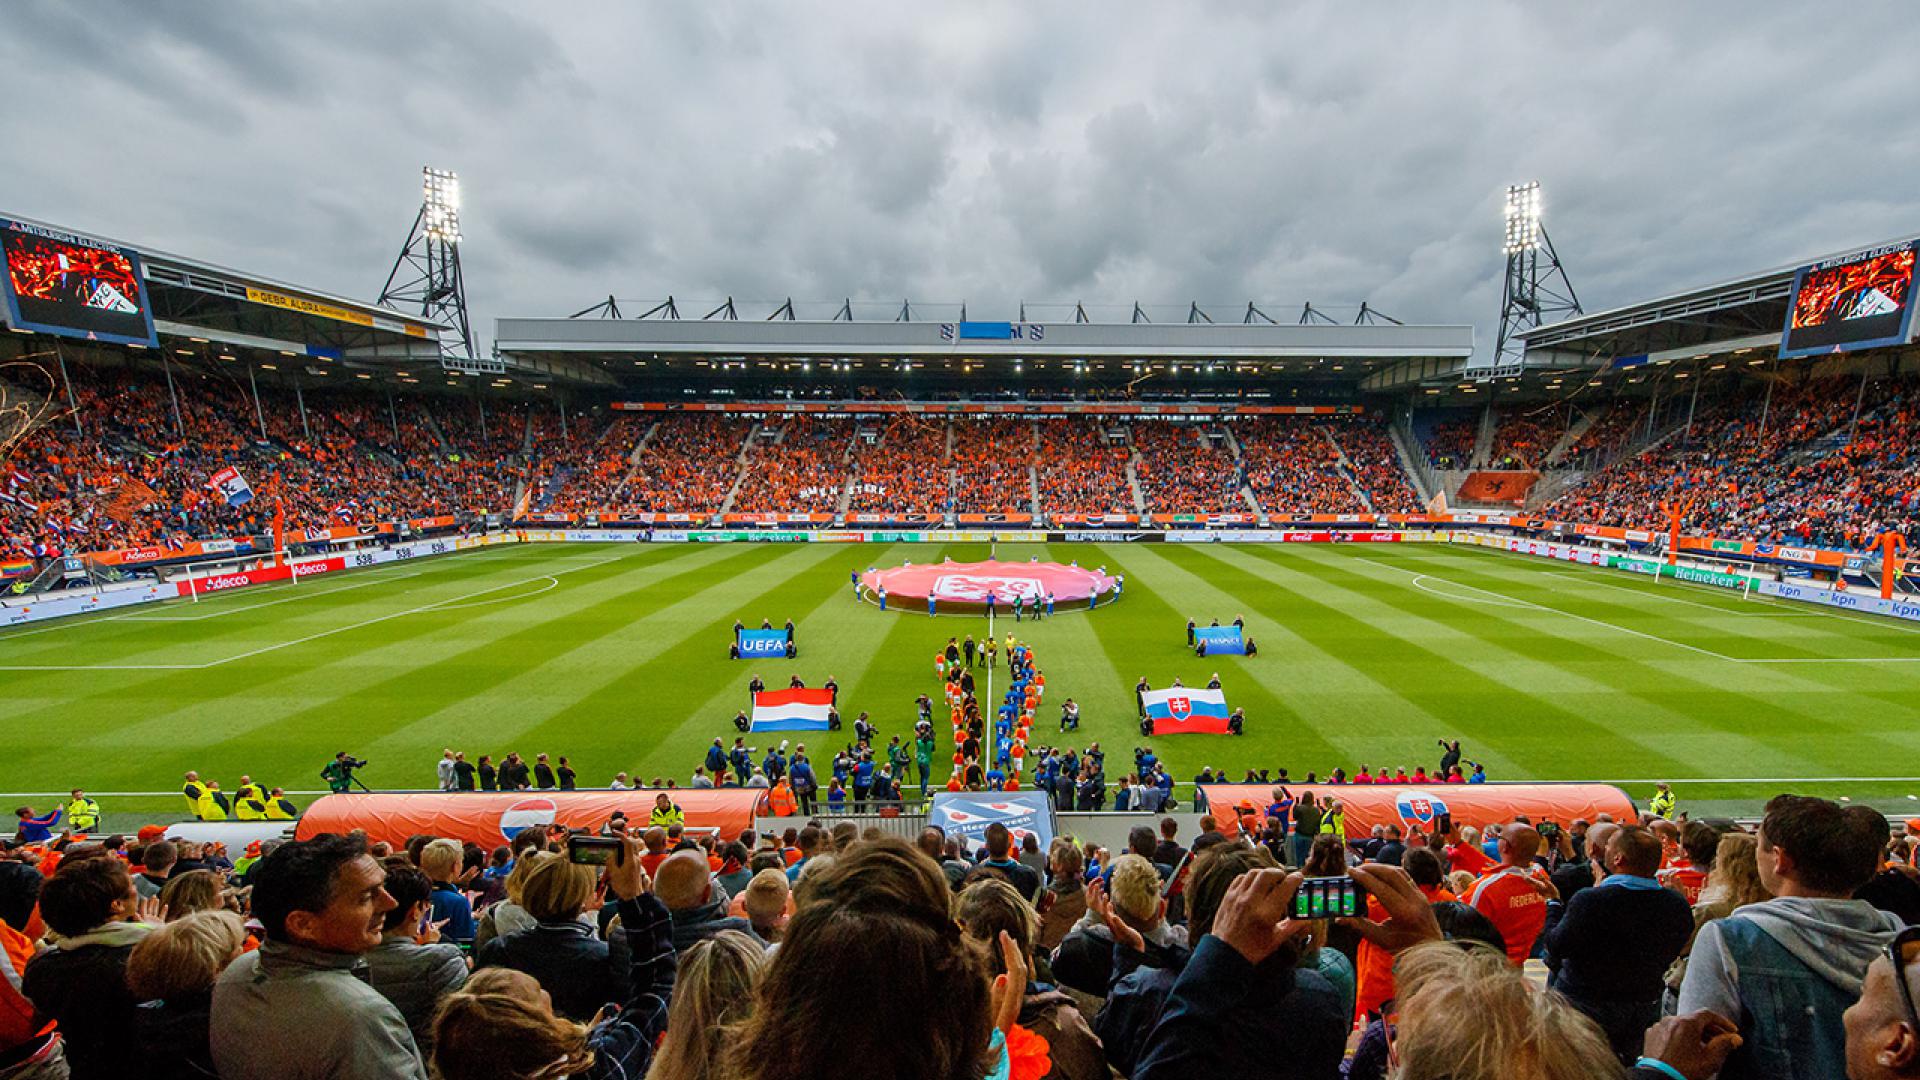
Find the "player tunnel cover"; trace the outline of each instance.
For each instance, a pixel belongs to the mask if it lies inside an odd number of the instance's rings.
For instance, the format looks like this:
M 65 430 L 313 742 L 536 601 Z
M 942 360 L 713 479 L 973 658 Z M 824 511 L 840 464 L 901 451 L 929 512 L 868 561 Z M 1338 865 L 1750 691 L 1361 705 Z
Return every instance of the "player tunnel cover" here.
M 868 571 L 860 576 L 863 589 L 870 595 L 884 587 L 890 605 L 913 606 L 932 598 L 939 604 L 951 604 L 984 609 L 990 596 L 1002 613 L 1010 609 L 1016 597 L 1030 603 L 1052 594 L 1057 604 L 1086 605 L 1094 595 L 1109 596 L 1115 581 L 1110 575 L 1052 562 L 1007 562 L 992 560 L 972 563 L 946 562 Z

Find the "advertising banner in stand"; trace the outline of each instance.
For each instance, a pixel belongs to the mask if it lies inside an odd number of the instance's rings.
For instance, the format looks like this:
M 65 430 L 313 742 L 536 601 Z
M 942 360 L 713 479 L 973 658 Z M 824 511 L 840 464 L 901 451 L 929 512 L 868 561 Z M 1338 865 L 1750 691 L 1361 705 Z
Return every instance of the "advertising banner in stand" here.
M 605 825 L 614 810 L 621 810 L 636 823 L 646 823 L 660 791 L 644 790 L 594 792 L 351 793 L 325 796 L 315 801 L 298 820 L 295 837 L 304 841 L 322 833 L 342 834 L 363 829 L 370 841 L 384 841 L 399 848 L 413 835 L 428 835 L 475 843 L 488 850 L 511 841 L 521 830 L 558 824 L 576 830 L 595 831 Z M 666 793 L 683 810 L 689 829 L 717 829 L 722 836 L 734 836 L 751 827 L 755 809 L 764 792 L 756 789 L 678 789 Z
M 1044 792 L 935 792 L 926 823 L 941 828 L 946 835 L 958 835 L 964 838 L 970 851 L 983 846 L 985 830 L 995 822 L 1004 825 L 1013 836 L 1014 851 L 1019 849 L 1026 834 L 1034 835 L 1041 851 L 1047 850 L 1056 832 L 1051 798 Z
M 1564 826 L 1576 818 L 1594 819 L 1603 812 L 1618 820 L 1638 820 L 1634 802 L 1616 786 L 1590 783 L 1491 783 L 1483 784 L 1437 784 L 1421 787 L 1387 784 L 1359 785 L 1287 785 L 1288 792 L 1297 800 L 1304 791 L 1314 793 L 1316 804 L 1334 798 L 1344 809 L 1347 836 L 1364 836 L 1376 825 L 1389 825 L 1431 833 L 1442 814 L 1450 816 L 1452 825 L 1482 828 L 1490 824 L 1509 822 L 1522 813 L 1533 822 L 1552 821 Z M 1236 809 L 1247 803 L 1261 812 L 1272 802 L 1273 784 L 1203 785 L 1201 800 L 1227 834 L 1237 831 Z

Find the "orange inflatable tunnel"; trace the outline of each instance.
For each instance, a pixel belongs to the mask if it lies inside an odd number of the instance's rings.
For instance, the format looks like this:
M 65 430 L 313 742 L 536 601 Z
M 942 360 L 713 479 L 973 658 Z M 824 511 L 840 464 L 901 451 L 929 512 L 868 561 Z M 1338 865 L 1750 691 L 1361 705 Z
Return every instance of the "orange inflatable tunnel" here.
M 1546 819 L 1564 824 L 1580 817 L 1592 822 L 1602 812 L 1621 822 L 1637 821 L 1637 807 L 1625 793 L 1613 785 L 1588 783 L 1490 783 L 1413 786 L 1392 784 L 1286 785 L 1295 800 L 1310 791 L 1318 804 L 1330 798 L 1343 804 L 1348 838 L 1365 837 L 1375 825 L 1395 825 L 1429 834 L 1439 814 L 1451 814 L 1453 825 L 1482 828 L 1490 824 L 1507 822 L 1522 814 L 1535 824 Z M 1237 831 L 1238 808 L 1246 801 L 1262 812 L 1272 800 L 1272 784 L 1203 785 L 1207 811 L 1214 816 L 1221 831 L 1230 834 Z
M 342 833 L 361 829 L 371 841 L 385 841 L 398 847 L 417 834 L 475 843 L 487 849 L 508 843 L 523 828 L 560 824 L 578 830 L 598 830 L 616 810 L 623 810 L 635 825 L 644 829 L 660 791 L 629 790 L 625 791 L 406 793 L 339 794 L 326 796 L 313 802 L 297 822 L 296 838 L 304 840 L 322 833 Z M 764 792 L 758 789 L 676 789 L 667 793 L 683 811 L 689 829 L 718 829 L 721 836 L 731 838 L 752 827 L 755 807 Z

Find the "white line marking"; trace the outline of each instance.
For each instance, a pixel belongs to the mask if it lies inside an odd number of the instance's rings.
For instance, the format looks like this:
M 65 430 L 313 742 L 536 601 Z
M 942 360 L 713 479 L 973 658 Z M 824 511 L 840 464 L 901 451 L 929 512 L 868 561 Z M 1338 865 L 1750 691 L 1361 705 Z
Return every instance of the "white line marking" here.
M 1434 595 L 1459 602 L 1483 604 L 1494 606 L 1525 608 L 1532 606 L 1521 602 L 1493 599 L 1482 599 L 1470 597 L 1463 597 L 1429 588 L 1422 583 L 1428 579 L 1429 575 L 1422 573 L 1415 576 L 1412 582 L 1414 587 Z M 1446 580 L 1441 577 L 1435 580 Z
M 1486 594 L 1539 610 L 1584 622 L 1736 664 L 1835 663 L 1879 663 L 1920 662 L 1920 656 L 1868 657 L 1736 658 L 1702 647 L 1672 640 L 1612 623 L 1459 582 L 1354 554 L 1357 560 L 1400 572 L 1429 577 L 1459 587 Z
M 555 571 L 552 575 L 540 575 L 479 590 L 444 600 L 380 616 L 206 662 L 190 664 L 106 664 L 84 665 L 0 665 L 0 671 L 87 671 L 110 670 L 204 670 L 398 618 L 432 611 L 447 604 L 485 595 L 505 589 L 619 561 L 627 556 L 617 555 L 610 558 Z
M 1631 587 L 1614 582 L 1595 580 L 1591 575 L 1569 571 L 1548 571 L 1541 569 L 1541 573 L 1644 597 L 1649 597 L 1700 608 L 1721 614 L 1742 617 L 1796 617 L 1822 614 L 1816 610 L 1780 610 L 1742 611 L 1669 594 L 1664 591 Z M 1763 598 L 1743 598 L 1745 602 L 1772 608 L 1779 607 Z M 1691 586 L 1697 588 L 1713 588 L 1713 586 Z
M 133 621 L 162 622 L 194 622 L 223 617 L 236 613 L 327 595 L 419 576 L 424 571 L 415 571 L 411 573 L 388 576 L 384 576 L 329 588 L 310 587 L 305 590 L 296 590 L 296 594 L 262 602 L 234 607 L 226 607 L 204 614 L 175 616 L 134 614 L 125 617 Z
M 559 583 L 555 577 L 549 575 L 537 580 L 543 580 L 547 583 L 543 588 L 524 594 L 488 600 L 461 602 L 450 601 L 434 606 L 428 610 L 441 611 L 464 609 L 513 602 L 544 594 L 558 587 Z

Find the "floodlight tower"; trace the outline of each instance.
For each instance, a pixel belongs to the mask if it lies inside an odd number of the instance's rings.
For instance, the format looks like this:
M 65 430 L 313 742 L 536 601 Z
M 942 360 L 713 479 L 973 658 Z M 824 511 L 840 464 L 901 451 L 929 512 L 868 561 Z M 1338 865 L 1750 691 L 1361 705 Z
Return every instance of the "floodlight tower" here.
M 453 328 L 453 336 L 441 339 L 442 365 L 446 370 L 477 371 L 486 363 L 475 357 L 460 261 L 460 186 L 456 173 L 423 166 L 423 202 L 405 244 L 380 295 L 378 303 L 400 310 L 414 310 L 420 315 Z
M 1544 315 L 1565 313 L 1581 314 L 1582 307 L 1542 223 L 1540 183 L 1533 181 L 1507 188 L 1505 207 L 1505 244 L 1506 263 L 1501 320 L 1492 365 L 1499 368 L 1519 364 L 1524 358 L 1524 346 L 1516 337 L 1522 331 L 1542 324 Z

